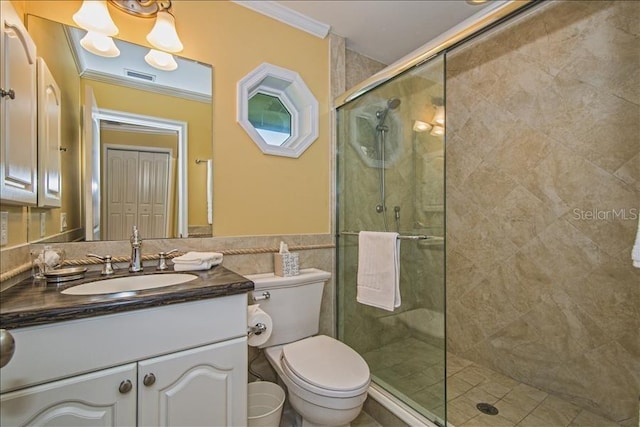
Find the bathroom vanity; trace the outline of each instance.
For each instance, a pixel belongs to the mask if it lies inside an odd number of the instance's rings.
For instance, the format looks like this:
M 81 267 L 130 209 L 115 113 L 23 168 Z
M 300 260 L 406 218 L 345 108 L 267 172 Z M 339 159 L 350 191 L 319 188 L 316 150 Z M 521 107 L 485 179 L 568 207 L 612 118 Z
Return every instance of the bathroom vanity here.
M 199 274 L 196 280 L 178 285 L 142 291 L 86 296 L 63 295 L 59 292 L 70 285 L 47 287 L 37 284 L 23 283 L 3 292 L 0 327 L 9 330 L 16 342 L 16 352 L 0 374 L 0 421 L 3 426 L 23 425 L 116 426 L 151 425 L 183 426 L 196 425 L 247 425 L 247 396 L 246 293 L 253 289 L 253 282 L 220 266 Z

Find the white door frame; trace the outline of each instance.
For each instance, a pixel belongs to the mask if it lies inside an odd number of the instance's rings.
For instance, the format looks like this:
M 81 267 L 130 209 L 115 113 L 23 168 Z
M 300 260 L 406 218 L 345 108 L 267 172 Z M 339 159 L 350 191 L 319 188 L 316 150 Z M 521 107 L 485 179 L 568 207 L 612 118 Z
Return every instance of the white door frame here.
M 178 142 L 177 175 L 176 187 L 177 193 L 176 197 L 177 203 L 177 237 L 183 238 L 188 236 L 188 206 L 187 183 L 188 179 L 187 174 L 187 122 L 179 121 L 157 117 L 141 115 L 119 111 L 99 108 L 93 117 L 96 120 L 105 120 L 127 124 L 151 127 L 173 131 L 177 132 Z

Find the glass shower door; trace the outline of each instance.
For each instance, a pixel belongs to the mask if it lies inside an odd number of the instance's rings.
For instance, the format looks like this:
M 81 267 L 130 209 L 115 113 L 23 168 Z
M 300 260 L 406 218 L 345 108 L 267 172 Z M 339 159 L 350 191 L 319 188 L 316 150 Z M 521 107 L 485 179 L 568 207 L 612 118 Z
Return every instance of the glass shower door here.
M 338 222 L 338 337 L 360 353 L 369 364 L 374 383 L 425 417 L 445 424 L 445 346 L 444 323 L 445 292 L 444 263 L 444 56 L 439 56 L 397 77 L 338 109 Z M 400 233 L 400 288 L 402 305 L 391 312 L 357 302 L 358 231 L 391 231 Z

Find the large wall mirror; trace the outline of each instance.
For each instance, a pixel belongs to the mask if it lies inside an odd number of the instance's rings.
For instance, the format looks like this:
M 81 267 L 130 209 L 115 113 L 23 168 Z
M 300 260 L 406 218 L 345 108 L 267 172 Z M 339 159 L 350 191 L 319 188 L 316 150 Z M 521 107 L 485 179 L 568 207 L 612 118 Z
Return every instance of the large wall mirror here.
M 63 176 L 63 201 L 61 211 L 65 211 L 71 227 L 78 227 L 72 240 L 127 240 L 132 224 L 138 225 L 144 238 L 171 238 L 212 235 L 211 213 L 212 188 L 210 168 L 212 152 L 212 66 L 177 57 L 178 68 L 172 72 L 151 68 L 143 59 L 149 48 L 115 39 L 121 54 L 115 59 L 95 55 L 79 47 L 84 31 L 30 14 L 27 18 L 27 28 L 36 43 L 38 54 L 49 64 L 56 80 L 68 97 L 67 110 L 63 115 Z M 42 210 L 28 208 L 36 214 L 29 214 L 28 241 L 34 241 L 44 237 L 35 233 Z M 71 58 L 72 66 L 64 63 L 64 58 Z M 56 241 L 56 235 L 45 237 L 50 241 Z M 70 237 L 66 236 L 57 241 L 68 241 Z

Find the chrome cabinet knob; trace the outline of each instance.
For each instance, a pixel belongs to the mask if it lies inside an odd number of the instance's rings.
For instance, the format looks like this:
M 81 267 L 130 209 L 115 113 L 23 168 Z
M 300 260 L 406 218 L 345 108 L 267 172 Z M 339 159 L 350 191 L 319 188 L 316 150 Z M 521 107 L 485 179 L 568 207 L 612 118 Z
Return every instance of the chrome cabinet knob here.
M 8 91 L 5 90 L 0 88 L 0 97 L 3 97 L 8 96 L 11 100 L 15 99 L 15 92 L 13 89 L 9 89 Z
M 150 374 L 146 374 L 143 379 L 143 384 L 146 386 L 150 386 L 154 384 L 156 380 L 156 378 L 154 374 L 152 373 L 148 373 Z
M 133 387 L 131 381 L 127 379 L 128 380 L 125 380 L 120 383 L 119 390 L 120 393 L 125 394 L 129 393 L 132 389 Z
M 0 329 L 0 368 L 8 364 L 12 357 L 15 351 L 15 342 L 13 337 L 10 332 L 4 329 Z

